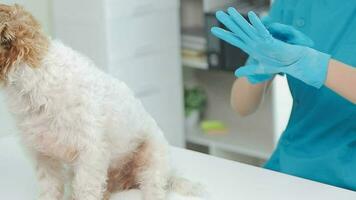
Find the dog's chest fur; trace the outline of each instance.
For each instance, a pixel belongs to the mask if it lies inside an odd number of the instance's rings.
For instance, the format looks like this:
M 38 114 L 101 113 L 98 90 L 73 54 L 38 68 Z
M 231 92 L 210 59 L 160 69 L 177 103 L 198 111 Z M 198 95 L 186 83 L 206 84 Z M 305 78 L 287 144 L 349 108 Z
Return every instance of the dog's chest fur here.
M 77 58 L 78 55 L 71 52 L 67 55 L 65 53 L 68 49 L 60 49 L 64 46 L 58 45 L 49 54 L 43 62 L 43 65 L 38 68 L 31 68 L 27 66 L 20 66 L 11 73 L 9 77 L 9 85 L 5 88 L 8 98 L 8 102 L 11 112 L 15 114 L 18 126 L 22 133 L 22 137 L 27 146 L 38 152 L 48 156 L 54 157 L 66 162 L 70 162 L 76 158 L 82 146 L 83 137 L 87 137 L 87 135 L 81 135 L 79 128 L 85 126 L 89 123 L 96 123 L 100 124 L 101 116 L 104 117 L 99 111 L 102 107 L 100 98 L 104 98 L 97 89 L 100 87 L 100 79 L 98 79 L 99 83 L 95 83 L 95 89 L 89 82 L 94 70 L 96 75 L 100 74 L 99 70 L 95 71 L 94 67 L 90 68 L 91 63 L 82 63 L 82 67 L 78 62 L 83 62 L 84 58 Z M 88 112 L 95 115 L 96 119 L 86 119 Z M 73 67 L 69 71 L 67 67 Z

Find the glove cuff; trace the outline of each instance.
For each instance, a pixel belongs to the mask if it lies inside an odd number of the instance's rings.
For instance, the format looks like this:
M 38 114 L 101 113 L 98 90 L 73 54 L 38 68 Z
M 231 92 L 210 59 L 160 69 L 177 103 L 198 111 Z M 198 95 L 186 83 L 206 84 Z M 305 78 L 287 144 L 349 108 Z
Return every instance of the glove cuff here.
M 300 80 L 302 80 L 309 85 L 319 89 L 323 86 L 326 80 L 327 76 L 328 68 L 331 57 L 330 55 L 307 47 L 307 52 L 306 50 L 305 54 L 299 62 L 294 63 L 300 65 L 297 67 L 304 71 L 305 72 L 299 73 L 304 77 L 300 77 Z

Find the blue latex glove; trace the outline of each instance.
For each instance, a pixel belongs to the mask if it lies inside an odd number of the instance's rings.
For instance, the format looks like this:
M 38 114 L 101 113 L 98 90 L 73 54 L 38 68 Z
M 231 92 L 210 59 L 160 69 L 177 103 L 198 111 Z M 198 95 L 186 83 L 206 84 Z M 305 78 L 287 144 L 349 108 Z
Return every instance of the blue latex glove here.
M 294 44 L 299 45 L 311 47 L 314 45 L 314 42 L 307 36 L 303 33 L 299 31 L 292 26 L 286 25 L 279 23 L 272 23 L 267 20 L 262 20 L 263 24 L 266 26 L 267 30 L 271 33 L 274 38 L 281 40 L 290 44 Z M 275 75 L 269 74 L 259 74 L 257 75 L 252 75 L 246 76 L 250 83 L 255 84 L 263 83 L 263 82 L 271 80 L 274 76 Z M 249 59 L 246 64 L 247 65 L 259 65 L 259 63 L 256 59 L 250 58 Z M 229 22 L 225 26 L 229 27 Z
M 303 46 L 312 47 L 315 45 L 314 44 L 313 40 L 303 33 L 296 29 L 292 26 L 279 23 L 263 23 L 267 29 L 274 38 L 290 44 L 300 45 Z
M 328 63 L 331 56 L 310 48 L 302 46 L 289 44 L 274 38 L 272 36 L 262 23 L 255 13 L 249 12 L 248 16 L 251 23 L 250 25 L 234 8 L 229 8 L 228 11 L 229 15 L 221 11 L 217 13 L 218 20 L 229 24 L 231 32 L 217 27 L 212 28 L 212 33 L 221 39 L 231 44 L 240 48 L 259 62 L 259 65 L 251 65 L 240 68 L 235 73 L 238 77 L 263 74 L 269 74 L 284 73 L 294 77 L 304 82 L 309 85 L 319 88 L 323 85 L 326 79 Z
M 250 75 L 246 76 L 246 77 L 251 84 L 258 84 L 271 80 L 274 76 L 274 74 L 252 74 L 254 75 Z M 259 62 L 257 60 L 250 57 L 247 61 L 246 64 L 247 65 L 259 65 Z

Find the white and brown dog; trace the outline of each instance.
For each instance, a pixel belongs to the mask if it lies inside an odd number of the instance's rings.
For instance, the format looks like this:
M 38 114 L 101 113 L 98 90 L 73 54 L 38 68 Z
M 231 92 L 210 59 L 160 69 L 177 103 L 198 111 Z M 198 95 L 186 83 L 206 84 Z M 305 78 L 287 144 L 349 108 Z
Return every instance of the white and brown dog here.
M 0 9 L 0 79 L 6 94 L 10 110 L 14 115 L 24 143 L 36 162 L 36 167 L 40 189 L 39 200 L 58 200 L 63 198 L 67 174 L 71 173 L 72 199 L 81 200 L 95 200 L 108 199 L 113 191 L 135 188 L 141 189 L 145 200 L 162 200 L 166 198 L 167 191 L 172 190 L 188 194 L 196 193 L 197 188 L 187 180 L 173 176 L 169 165 L 168 150 L 169 146 L 156 122 L 145 110 L 141 103 L 125 84 L 99 70 L 89 59 L 57 41 L 53 41 L 43 33 L 39 24 L 32 15 L 18 5 L 10 6 L 1 4 Z

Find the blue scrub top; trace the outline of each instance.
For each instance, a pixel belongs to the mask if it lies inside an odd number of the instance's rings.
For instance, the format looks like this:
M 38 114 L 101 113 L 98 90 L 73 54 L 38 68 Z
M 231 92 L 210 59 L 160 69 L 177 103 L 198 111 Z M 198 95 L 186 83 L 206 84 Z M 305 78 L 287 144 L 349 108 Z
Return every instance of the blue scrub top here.
M 269 169 L 349 189 L 356 190 L 356 105 L 343 98 L 326 87 L 315 89 L 292 77 L 288 77 L 288 81 L 293 100 L 293 107 L 288 126 L 283 134 L 275 151 L 265 167 Z M 352 66 L 356 67 L 356 1 L 324 0 L 276 0 L 269 15 L 272 21 L 292 25 L 313 39 L 315 43 L 314 49 L 330 54 L 335 59 Z

